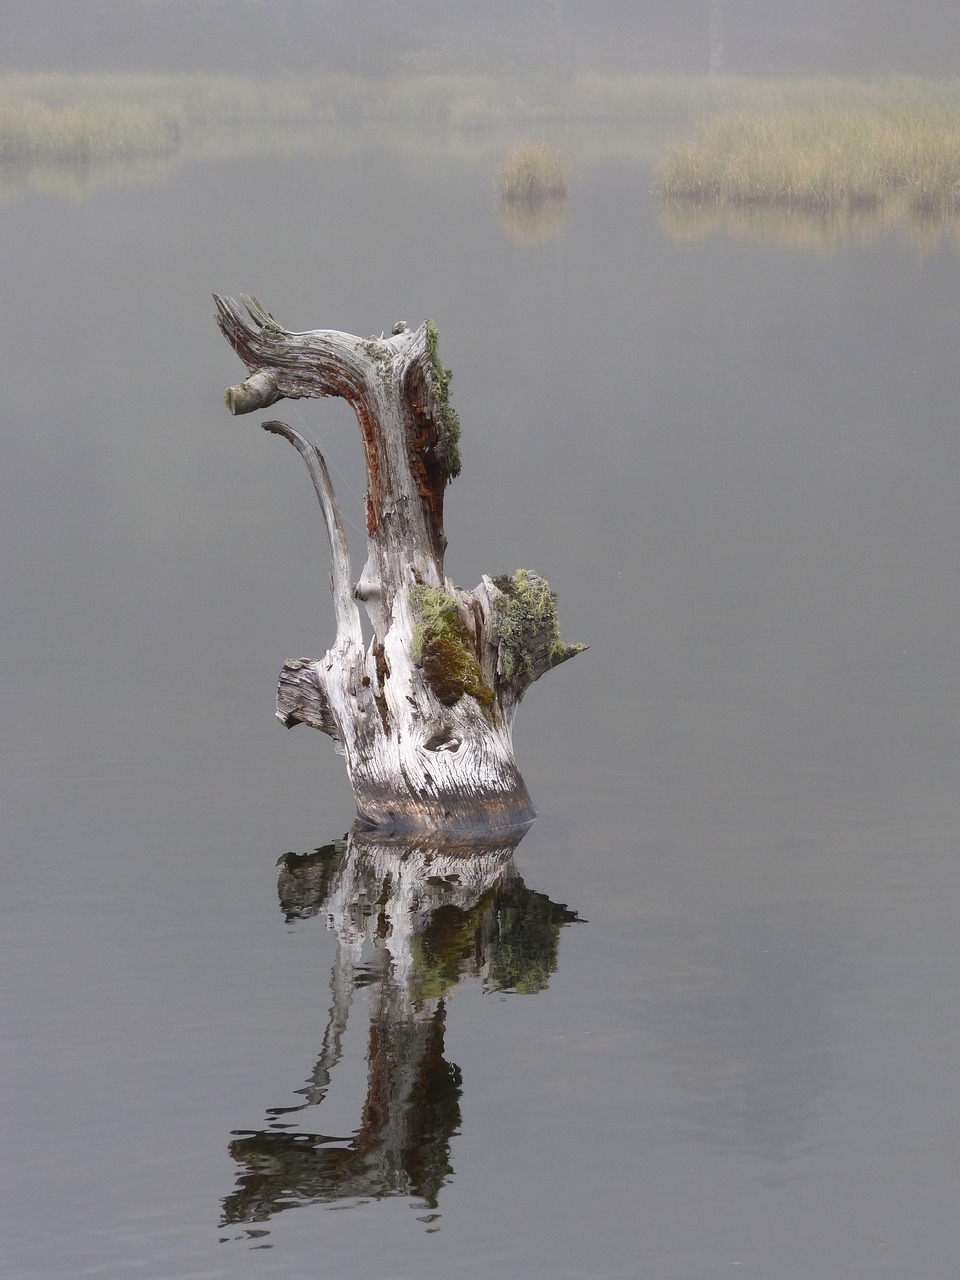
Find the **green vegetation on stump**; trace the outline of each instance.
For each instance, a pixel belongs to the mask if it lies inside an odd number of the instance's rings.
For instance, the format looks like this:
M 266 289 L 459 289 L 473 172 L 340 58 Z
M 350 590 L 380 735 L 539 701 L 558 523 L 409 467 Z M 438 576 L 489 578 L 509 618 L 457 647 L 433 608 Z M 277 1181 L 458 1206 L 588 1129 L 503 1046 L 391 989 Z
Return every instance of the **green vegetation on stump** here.
M 440 702 L 448 707 L 454 705 L 466 694 L 472 696 L 488 716 L 494 704 L 494 692 L 484 679 L 471 636 L 461 617 L 454 597 L 439 589 L 418 585 L 409 590 L 416 618 L 411 645 L 411 656 L 416 664 L 422 667 L 425 679 Z

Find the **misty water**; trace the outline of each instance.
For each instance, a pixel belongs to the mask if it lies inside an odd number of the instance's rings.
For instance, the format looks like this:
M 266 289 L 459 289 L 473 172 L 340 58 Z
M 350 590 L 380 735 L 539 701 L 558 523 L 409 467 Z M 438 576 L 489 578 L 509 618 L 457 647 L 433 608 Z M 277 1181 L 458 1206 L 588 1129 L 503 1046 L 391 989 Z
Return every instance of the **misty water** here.
M 664 214 L 648 166 L 597 145 L 577 147 L 565 213 L 525 229 L 498 214 L 491 178 L 498 158 L 425 143 L 404 149 L 356 144 L 325 152 L 214 160 L 71 190 L 17 189 L 3 204 L 4 459 L 0 474 L 2 860 L 0 1272 L 17 1280 L 335 1276 L 709 1280 L 726 1274 L 770 1280 L 957 1275 L 960 1170 L 960 746 L 959 257 L 948 236 L 889 229 L 806 248 Z M 463 473 L 447 493 L 448 572 L 462 586 L 521 566 L 543 571 L 559 594 L 563 638 L 591 648 L 534 687 L 517 716 L 516 753 L 540 816 L 518 844 L 404 890 L 401 860 L 389 893 L 342 842 L 354 815 L 342 762 L 320 733 L 283 730 L 272 716 L 276 675 L 285 657 L 319 656 L 334 638 L 323 527 L 308 480 L 292 449 L 224 410 L 221 393 L 243 373 L 214 323 L 211 292 L 254 292 L 287 328 L 330 327 L 365 334 L 434 317 L 463 425 Z M 357 542 L 363 483 L 357 427 L 342 402 L 298 402 L 273 411 L 320 440 Z

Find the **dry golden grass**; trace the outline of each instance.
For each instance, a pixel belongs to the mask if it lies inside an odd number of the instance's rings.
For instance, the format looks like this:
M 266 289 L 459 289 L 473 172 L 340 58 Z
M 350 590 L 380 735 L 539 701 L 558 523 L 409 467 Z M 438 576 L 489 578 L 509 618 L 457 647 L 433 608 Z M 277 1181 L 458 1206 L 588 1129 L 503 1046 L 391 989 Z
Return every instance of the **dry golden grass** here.
M 21 103 L 0 98 L 0 160 L 22 162 L 41 158 L 49 162 L 99 162 L 150 155 L 159 156 L 177 149 L 183 137 L 182 115 L 173 108 L 159 105 L 152 107 L 100 101 L 72 104 L 57 108 L 35 103 Z
M 657 166 L 661 190 L 665 196 L 737 204 L 764 204 L 797 209 L 852 209 L 878 206 L 893 198 L 918 213 L 953 211 L 960 191 L 960 103 L 882 106 L 873 108 L 785 110 L 726 113 L 702 121 L 691 140 L 675 145 Z
M 255 81 L 223 74 L 115 74 L 89 75 L 8 73 L 0 76 L 1 138 L 18 139 L 17 146 L 64 151 L 63 136 L 85 131 L 89 140 L 104 131 L 116 150 L 118 135 L 129 134 L 131 150 L 142 149 L 144 136 L 161 137 L 172 119 L 188 134 L 224 126 L 347 126 L 372 121 L 417 124 L 464 133 L 551 122 L 580 124 L 671 121 L 690 122 L 719 114 L 828 109 L 847 112 L 955 106 L 960 100 L 960 82 L 905 79 L 862 81 L 828 77 L 776 79 L 671 75 L 614 75 L 582 70 L 561 79 L 548 70 L 519 76 L 469 72 L 429 73 L 376 81 L 342 73 Z M 33 116 L 31 129 L 23 122 Z
M 349 140 L 353 126 L 391 130 L 408 138 L 431 131 L 454 147 L 545 128 L 604 127 L 605 136 L 640 137 L 643 126 L 668 121 L 696 127 L 692 138 L 669 149 L 658 170 L 664 195 L 739 204 L 765 203 L 792 209 L 852 209 L 899 201 L 904 208 L 926 213 L 955 211 L 960 185 L 960 80 L 795 78 L 611 75 L 583 70 L 562 79 L 550 72 L 498 76 L 475 72 L 419 74 L 375 82 L 345 74 L 252 81 L 227 75 L 130 75 L 0 74 L 0 162 L 7 166 L 113 166 L 152 159 L 165 162 L 182 146 L 208 157 L 262 140 L 263 149 L 337 135 Z M 506 199 L 565 192 L 567 176 L 561 159 L 529 156 L 500 178 Z
M 501 200 L 509 204 L 535 205 L 564 198 L 568 193 L 568 164 L 561 154 L 547 145 L 522 144 L 513 150 L 498 172 L 496 180 Z

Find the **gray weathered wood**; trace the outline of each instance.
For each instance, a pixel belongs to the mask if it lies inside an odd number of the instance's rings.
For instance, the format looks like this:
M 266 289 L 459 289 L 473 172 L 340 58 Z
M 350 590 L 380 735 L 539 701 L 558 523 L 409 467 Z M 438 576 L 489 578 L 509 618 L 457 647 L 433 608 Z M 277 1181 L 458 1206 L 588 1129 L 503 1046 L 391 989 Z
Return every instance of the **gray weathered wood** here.
M 215 298 L 221 330 L 250 371 L 246 380 L 225 392 L 226 405 L 234 415 L 255 411 L 284 398 L 339 396 L 350 402 L 358 419 L 367 470 L 367 560 L 355 584 L 340 513 L 326 464 L 315 446 L 283 421 L 271 420 L 263 428 L 287 439 L 302 455 L 317 491 L 329 538 L 337 631 L 333 647 L 320 659 L 285 662 L 278 684 L 277 715 L 286 726 L 307 723 L 332 737 L 345 758 L 361 820 L 383 830 L 458 831 L 512 828 L 530 821 L 535 812 L 513 756 L 512 725 L 517 706 L 532 682 L 585 647 L 564 645 L 558 635 L 555 597 L 542 577 L 525 571 L 483 580 L 472 592 L 457 587 L 444 575 L 443 503 L 447 484 L 459 472 L 458 422 L 449 402 L 449 372 L 439 363 L 434 327 L 397 325 L 391 336 L 366 339 L 328 329 L 297 333 L 282 329 L 256 300 Z M 363 603 L 373 627 L 373 640 L 365 647 L 357 601 Z

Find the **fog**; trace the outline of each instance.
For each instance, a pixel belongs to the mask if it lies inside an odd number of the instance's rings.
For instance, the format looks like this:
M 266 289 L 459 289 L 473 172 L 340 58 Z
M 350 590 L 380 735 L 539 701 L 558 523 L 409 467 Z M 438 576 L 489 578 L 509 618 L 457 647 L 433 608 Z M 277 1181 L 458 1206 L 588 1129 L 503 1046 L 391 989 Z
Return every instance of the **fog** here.
M 719 1280 L 955 1280 L 960 1249 L 960 934 L 959 446 L 960 219 L 952 206 L 768 210 L 661 200 L 653 161 L 694 119 L 703 83 L 685 84 L 686 118 L 603 117 L 597 81 L 616 105 L 618 80 L 574 72 L 953 74 L 960 61 L 958 0 L 655 0 L 5 0 L 0 65 L 7 72 L 89 72 L 84 78 L 4 76 L 7 135 L 20 137 L 19 95 L 47 130 L 48 150 L 0 160 L 4 460 L 0 472 L 0 1131 L 0 1274 L 6 1280 Z M 529 691 L 517 718 L 517 760 L 539 815 L 529 828 L 462 867 L 447 850 L 363 846 L 344 764 L 324 735 L 275 721 L 276 678 L 285 658 L 320 657 L 336 634 L 323 521 L 301 461 L 253 415 L 229 417 L 222 395 L 245 371 L 218 331 L 211 292 L 256 294 L 283 327 L 371 334 L 433 318 L 462 426 L 463 471 L 446 492 L 447 573 L 464 587 L 523 566 L 550 578 L 564 640 L 590 647 Z M 305 398 L 272 410 L 317 441 L 329 463 L 357 568 L 365 545 L 363 448 L 347 405 Z M 569 193 L 509 209 L 495 182 L 505 158 L 532 134 L 569 161 Z M 96 90 L 131 128 L 184 101 L 158 151 L 96 149 L 115 124 Z M 449 69 L 445 114 L 399 76 Z M 293 81 L 305 72 L 326 73 L 325 96 Z
M 711 66 L 711 20 L 714 25 L 714 71 L 718 27 L 726 70 L 744 73 L 821 72 L 865 74 L 898 73 L 953 74 L 960 62 L 960 8 L 948 0 L 744 0 L 481 0 L 196 0 L 10 0 L 4 5 L 0 68 L 8 70 L 201 70 L 272 76 L 286 72 L 337 71 L 371 75 L 468 67 L 507 68 L 549 64 L 562 70 L 586 64 L 609 70 L 706 72 Z

